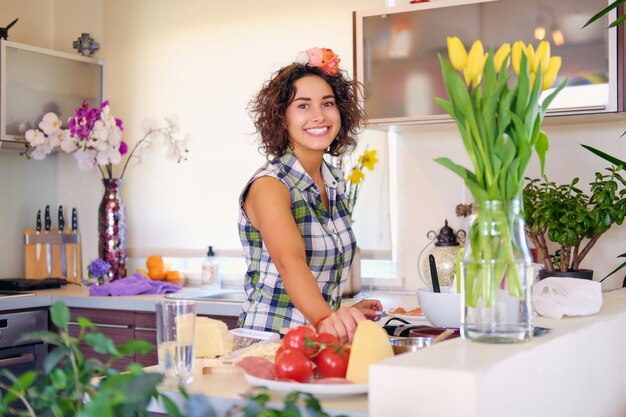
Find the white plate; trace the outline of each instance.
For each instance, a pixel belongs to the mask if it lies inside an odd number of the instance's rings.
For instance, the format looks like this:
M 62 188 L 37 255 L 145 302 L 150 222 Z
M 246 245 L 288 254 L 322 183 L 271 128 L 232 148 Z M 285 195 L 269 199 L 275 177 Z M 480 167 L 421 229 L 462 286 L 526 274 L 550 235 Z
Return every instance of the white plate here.
M 382 322 L 386 322 L 389 319 L 394 317 L 398 318 L 403 319 L 412 323 L 413 322 L 424 322 L 428 323 L 424 315 L 410 315 L 396 314 L 392 314 L 388 312 L 386 312 L 386 316 L 381 319 Z
M 322 384 L 304 383 L 290 382 L 271 380 L 255 377 L 245 373 L 244 375 L 247 382 L 255 386 L 264 387 L 270 390 L 283 393 L 287 393 L 295 391 L 312 394 L 321 397 L 336 397 L 353 395 L 366 394 L 368 391 L 368 384 Z

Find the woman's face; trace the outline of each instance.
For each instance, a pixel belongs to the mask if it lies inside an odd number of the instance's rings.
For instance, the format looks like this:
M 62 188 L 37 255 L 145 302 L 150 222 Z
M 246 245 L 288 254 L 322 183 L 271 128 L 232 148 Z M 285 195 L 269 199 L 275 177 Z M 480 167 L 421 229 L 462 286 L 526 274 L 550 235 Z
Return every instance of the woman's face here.
M 312 75 L 301 78 L 294 82 L 295 97 L 286 109 L 285 116 L 286 127 L 289 135 L 290 144 L 295 153 L 299 151 L 325 151 L 336 137 L 341 127 L 341 119 L 338 107 L 336 106 L 334 94 L 330 85 L 320 77 Z

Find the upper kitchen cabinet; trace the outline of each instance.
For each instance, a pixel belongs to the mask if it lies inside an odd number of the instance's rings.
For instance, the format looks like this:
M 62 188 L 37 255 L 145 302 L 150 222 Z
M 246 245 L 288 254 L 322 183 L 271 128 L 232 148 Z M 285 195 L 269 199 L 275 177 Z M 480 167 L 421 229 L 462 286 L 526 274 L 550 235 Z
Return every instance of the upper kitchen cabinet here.
M 446 37 L 458 36 L 468 49 L 474 40 L 481 40 L 486 47 L 493 46 L 496 50 L 502 43 L 520 40 L 537 45 L 540 39 L 549 40 L 553 55 L 562 56 L 562 67 L 555 87 L 564 77 L 568 78 L 567 86 L 550 106 L 548 115 L 613 114 L 623 111 L 623 52 L 621 28 L 607 30 L 608 21 L 607 17 L 583 29 L 583 25 L 589 18 L 609 4 L 608 0 L 439 0 L 406 6 L 355 12 L 355 65 L 357 79 L 365 85 L 367 93 L 365 108 L 372 125 L 391 125 L 437 123 L 452 121 L 435 102 L 433 97 L 447 97 L 442 80 L 438 54 L 447 55 Z
M 49 112 L 54 112 L 65 126 L 69 117 L 74 116 L 74 111 L 85 99 L 93 106 L 99 105 L 103 98 L 103 61 L 78 55 L 4 40 L 0 40 L 0 148 L 12 148 L 23 149 L 26 142 L 24 137 L 27 130 L 37 128 L 44 115 Z

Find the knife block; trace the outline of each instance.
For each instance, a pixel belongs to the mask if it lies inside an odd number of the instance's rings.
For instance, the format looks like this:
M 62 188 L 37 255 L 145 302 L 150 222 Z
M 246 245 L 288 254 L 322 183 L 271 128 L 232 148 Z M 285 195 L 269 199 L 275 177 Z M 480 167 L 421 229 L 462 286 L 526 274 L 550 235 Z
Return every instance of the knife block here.
M 38 234 L 35 229 L 24 229 L 24 239 L 25 278 L 34 279 L 43 279 L 52 277 L 57 278 L 64 278 L 68 281 L 80 284 L 82 280 L 82 253 L 80 233 L 72 233 L 71 230 L 66 230 L 61 233 L 56 229 L 51 229 L 49 234 L 42 232 Z M 51 249 L 51 270 L 49 274 L 47 266 L 48 262 L 48 257 L 47 244 Z M 61 245 L 65 246 L 65 260 L 61 256 Z M 66 275 L 62 275 L 62 262 L 65 262 L 66 268 Z M 37 246 L 39 245 L 39 256 L 37 256 Z M 76 268 L 74 268 L 74 262 L 76 262 Z M 74 252 L 76 255 L 74 260 Z

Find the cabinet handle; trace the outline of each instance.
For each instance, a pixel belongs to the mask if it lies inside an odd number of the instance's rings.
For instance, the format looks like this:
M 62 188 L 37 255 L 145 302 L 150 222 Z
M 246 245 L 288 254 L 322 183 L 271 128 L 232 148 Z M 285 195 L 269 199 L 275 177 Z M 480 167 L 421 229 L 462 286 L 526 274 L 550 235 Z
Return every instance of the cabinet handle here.
M 144 331 L 156 332 L 156 328 L 139 327 L 135 327 L 135 330 Z
M 23 354 L 19 356 L 2 359 L 0 359 L 0 367 L 10 366 L 15 365 L 34 362 L 35 358 L 34 354 L 29 353 L 27 354 Z
M 131 327 L 128 325 L 121 325 L 109 324 L 97 323 L 93 323 L 96 327 L 105 328 L 125 329 L 129 329 Z M 80 325 L 76 322 L 69 322 L 68 325 Z

